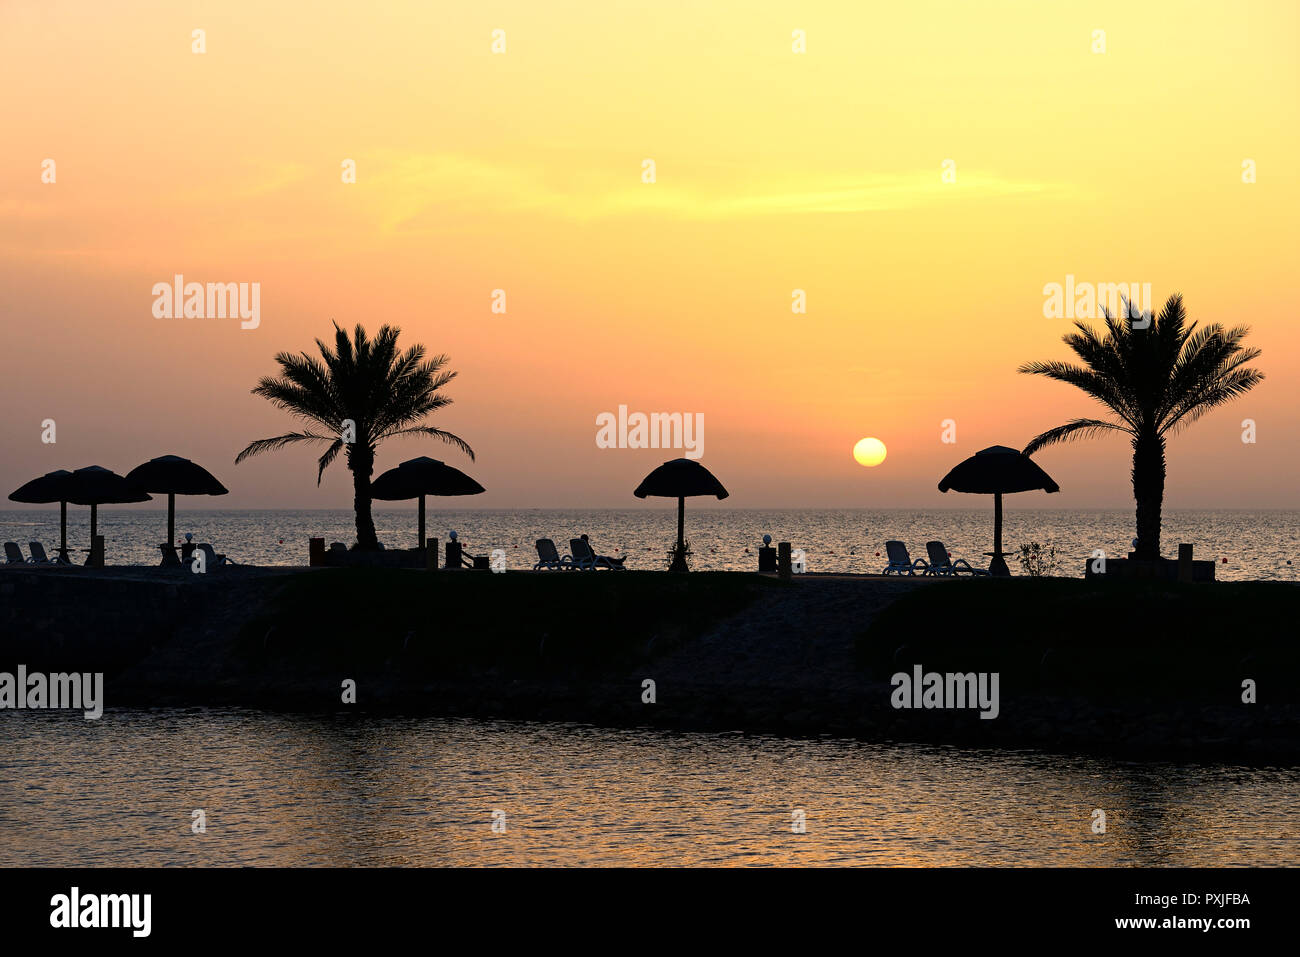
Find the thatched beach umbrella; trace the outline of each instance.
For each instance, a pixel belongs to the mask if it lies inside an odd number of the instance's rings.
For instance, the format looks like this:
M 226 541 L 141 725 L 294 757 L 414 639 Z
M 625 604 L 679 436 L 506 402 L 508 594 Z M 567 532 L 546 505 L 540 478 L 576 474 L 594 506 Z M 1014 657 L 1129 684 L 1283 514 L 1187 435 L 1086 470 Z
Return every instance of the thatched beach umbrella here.
M 151 501 L 151 496 L 138 490 L 123 476 L 98 466 L 90 466 L 74 471 L 67 479 L 67 501 L 73 504 L 89 505 L 91 509 L 91 548 L 97 533 L 97 507 L 102 504 L 119 504 Z
M 126 480 L 140 492 L 166 493 L 168 497 L 168 546 L 174 546 L 175 495 L 228 495 L 228 490 L 208 471 L 190 460 L 174 455 L 166 455 L 152 459 L 127 473 Z
M 665 463 L 650 473 L 633 492 L 638 499 L 649 496 L 678 498 L 678 522 L 677 547 L 670 571 L 686 571 L 684 552 L 684 503 L 686 497 L 714 495 L 720 500 L 728 497 L 729 493 L 712 473 L 697 461 L 685 458 L 679 458 Z
M 10 494 L 7 498 L 16 502 L 35 504 L 51 504 L 57 501 L 60 505 L 60 518 L 61 532 L 58 561 L 63 564 L 71 564 L 67 553 L 66 536 L 68 480 L 72 474 L 69 470 L 56 470 L 28 482 Z
M 1010 573 L 1002 553 L 1002 494 L 1042 489 L 1050 493 L 1059 492 L 1059 485 L 1029 457 L 1018 450 L 1001 446 L 993 446 L 980 451 L 953 468 L 937 486 L 941 492 L 954 491 L 978 494 L 993 494 L 995 498 L 994 550 L 990 564 L 990 575 L 1008 577 Z
M 422 456 L 404 462 L 380 475 L 371 484 L 371 497 L 380 500 L 402 500 L 418 498 L 418 548 L 425 548 L 425 499 L 426 495 L 443 496 L 458 496 L 484 493 L 485 489 L 467 474 L 440 461 Z

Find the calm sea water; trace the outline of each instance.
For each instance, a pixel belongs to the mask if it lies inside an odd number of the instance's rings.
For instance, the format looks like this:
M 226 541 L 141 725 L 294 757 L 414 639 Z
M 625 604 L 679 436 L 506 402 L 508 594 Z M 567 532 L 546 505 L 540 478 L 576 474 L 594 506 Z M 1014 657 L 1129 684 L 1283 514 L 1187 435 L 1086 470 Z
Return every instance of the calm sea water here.
M 579 726 L 342 716 L 292 717 L 245 711 L 109 711 L 98 723 L 59 713 L 0 712 L 0 865 L 848 865 L 1300 865 L 1300 809 L 1294 800 L 1300 771 L 1120 762 L 1016 752 L 985 752 L 853 742 L 593 729 Z M 1107 833 L 1091 833 L 1092 811 L 1106 810 Z M 195 808 L 206 812 L 207 833 L 190 832 Z M 804 810 L 807 833 L 792 833 L 794 810 Z M 492 832 L 493 812 L 504 812 L 505 833 Z
M 686 528 L 698 569 L 755 569 L 756 551 L 765 533 L 805 550 L 809 571 L 874 573 L 882 569 L 885 540 L 904 540 L 914 557 L 924 557 L 926 540 L 942 539 L 952 556 L 987 565 L 982 553 L 992 550 L 992 508 L 964 510 L 758 510 L 697 507 L 687 504 Z M 534 540 L 549 536 L 566 552 L 568 540 L 586 532 L 601 553 L 629 556 L 628 567 L 660 568 L 676 530 L 675 506 L 669 509 L 587 510 L 477 510 L 429 508 L 427 534 L 443 539 L 454 528 L 474 554 L 504 548 L 509 567 L 530 567 L 535 560 Z M 1300 580 L 1300 511 L 1166 510 L 1163 535 L 1164 553 L 1175 556 L 1178 542 L 1193 542 L 1197 558 L 1216 559 L 1220 579 Z M 191 510 L 181 498 L 177 516 L 178 541 L 187 530 L 243 564 L 306 565 L 309 537 L 350 543 L 356 540 L 351 510 Z M 1004 550 L 1034 541 L 1055 547 L 1060 575 L 1081 576 L 1088 556 L 1098 547 L 1114 558 L 1128 554 L 1134 534 L 1132 510 L 1008 510 L 1004 517 Z M 157 564 L 157 544 L 166 536 L 166 512 L 151 506 L 101 510 L 99 520 L 109 564 Z M 18 542 L 26 553 L 29 540 L 58 544 L 58 510 L 0 511 L 0 540 Z M 379 538 L 388 546 L 413 547 L 417 537 L 415 508 L 382 508 L 374 512 Z M 69 507 L 69 544 L 80 549 L 88 545 L 89 508 Z

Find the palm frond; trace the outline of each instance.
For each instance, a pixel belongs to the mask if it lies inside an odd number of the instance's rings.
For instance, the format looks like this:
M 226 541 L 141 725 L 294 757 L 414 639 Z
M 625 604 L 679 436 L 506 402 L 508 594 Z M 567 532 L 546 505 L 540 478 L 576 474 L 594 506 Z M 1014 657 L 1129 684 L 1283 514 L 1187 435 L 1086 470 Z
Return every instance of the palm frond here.
M 340 438 L 335 440 L 318 461 L 318 487 L 321 483 L 324 470 L 332 463 L 344 446 L 344 442 Z
M 419 434 L 432 436 L 458 448 L 469 457 L 471 461 L 475 460 L 475 454 L 471 447 L 464 440 L 453 434 L 433 427 L 422 426 L 402 429 L 388 434 L 393 436 Z
M 238 454 L 235 460 L 236 465 L 245 459 L 265 452 L 281 448 L 294 443 L 305 441 L 333 441 L 335 437 L 302 432 L 303 433 L 290 433 L 279 436 L 257 440 L 251 443 Z
M 1160 434 L 1176 434 L 1206 414 L 1249 391 L 1265 377 L 1257 369 L 1239 368 L 1224 376 L 1212 385 L 1189 397 L 1165 422 L 1159 430 Z
M 1096 370 L 1060 361 L 1028 362 L 1021 365 L 1017 371 L 1023 374 L 1040 375 L 1075 386 L 1106 406 L 1127 423 L 1133 424 L 1135 414 L 1131 400 L 1112 378 Z
M 1051 445 L 1094 436 L 1107 431 L 1115 431 L 1133 434 L 1134 430 L 1129 426 L 1103 420 L 1082 418 L 1076 419 L 1042 433 L 1031 440 L 1023 449 L 1024 455 L 1030 455 L 1043 448 Z

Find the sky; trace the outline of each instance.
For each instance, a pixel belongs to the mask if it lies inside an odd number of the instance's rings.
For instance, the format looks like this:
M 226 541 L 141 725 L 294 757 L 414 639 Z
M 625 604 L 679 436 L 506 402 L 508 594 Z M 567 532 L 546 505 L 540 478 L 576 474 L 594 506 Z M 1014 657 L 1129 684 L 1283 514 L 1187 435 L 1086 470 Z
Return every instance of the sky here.
M 426 438 L 382 445 L 378 469 L 424 453 L 465 469 L 487 488 L 481 507 L 638 506 L 631 492 L 647 472 L 679 451 L 598 448 L 596 417 L 619 408 L 703 415 L 703 458 L 741 507 L 974 507 L 976 500 L 935 488 L 950 466 L 989 444 L 1020 447 L 1041 430 L 1100 410 L 1073 388 L 1015 372 L 1027 360 L 1065 358 L 1069 319 L 1044 317 L 1044 286 L 1052 281 L 1150 283 L 1154 302 L 1181 291 L 1194 321 L 1250 324 L 1265 383 L 1170 442 L 1166 507 L 1297 507 L 1297 214 L 1300 210 L 1300 8 L 1293 2 L 917 2 L 902 4 L 731 2 L 557 3 L 8 1 L 0 9 L 0 484 L 6 492 L 46 470 L 98 464 L 123 472 L 156 455 L 176 453 L 204 464 L 232 490 L 222 507 L 347 507 L 353 493 L 341 459 L 316 486 L 315 452 L 303 445 L 233 465 L 244 444 L 298 425 L 250 391 L 280 351 L 303 352 L 339 325 L 399 325 L 403 341 L 449 355 L 454 403 L 430 421 L 467 439 L 477 460 Z M 1118 507 L 1131 503 L 1129 446 L 1120 436 L 1045 449 L 1035 456 L 1063 491 L 1017 497 L 1017 506 Z M 179 273 L 188 281 L 259 283 L 258 327 L 227 318 L 156 318 L 152 288 Z M 877 436 L 889 453 L 874 469 L 854 462 L 855 442 Z M 1241 441 L 1245 418 L 1255 420 L 1256 442 Z

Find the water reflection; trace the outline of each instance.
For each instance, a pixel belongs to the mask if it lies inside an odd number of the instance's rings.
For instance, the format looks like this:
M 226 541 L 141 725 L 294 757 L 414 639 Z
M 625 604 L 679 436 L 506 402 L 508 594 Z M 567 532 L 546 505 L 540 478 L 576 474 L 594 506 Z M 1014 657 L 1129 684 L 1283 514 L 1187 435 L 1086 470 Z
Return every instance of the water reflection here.
M 7 865 L 113 864 L 282 865 L 739 865 L 832 864 L 881 865 L 1207 865 L 1300 863 L 1300 814 L 1292 800 L 1300 775 L 1296 770 L 1140 764 L 1022 752 L 976 752 L 843 741 L 676 734 L 570 726 L 344 716 L 285 716 L 241 711 L 164 710 L 113 712 L 97 723 L 58 714 L 0 712 L 0 863 Z M 191 834 L 191 810 L 206 811 L 207 834 Z M 1092 834 L 1092 811 L 1106 811 L 1107 834 Z M 805 812 L 807 834 L 792 833 L 792 810 Z M 505 811 L 506 833 L 492 833 L 492 813 Z

